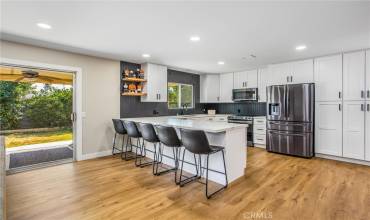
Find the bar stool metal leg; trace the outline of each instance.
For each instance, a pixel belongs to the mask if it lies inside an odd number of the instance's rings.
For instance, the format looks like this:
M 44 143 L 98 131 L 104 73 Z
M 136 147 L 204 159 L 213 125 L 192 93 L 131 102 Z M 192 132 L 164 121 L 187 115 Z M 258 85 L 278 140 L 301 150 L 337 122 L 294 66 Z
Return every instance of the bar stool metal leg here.
M 208 180 L 209 164 L 209 158 L 210 154 L 207 154 L 206 167 L 206 195 L 207 199 L 209 199 L 214 195 L 220 191 L 226 188 L 227 188 L 228 184 L 227 174 L 225 161 L 224 152 L 225 151 L 221 150 L 223 158 L 224 172 L 226 183 L 226 184 L 215 191 L 213 193 L 209 194 L 208 193 Z
M 136 158 L 132 156 L 128 156 L 128 152 L 131 152 L 132 150 L 131 138 L 129 137 L 127 137 L 125 147 L 124 146 L 124 139 L 123 137 L 122 145 L 121 158 L 122 160 L 126 160 L 126 161 Z M 130 151 L 128 150 L 128 146 L 130 146 Z M 125 148 L 125 150 L 122 149 Z
M 196 171 L 196 174 L 192 176 L 188 177 L 184 179 L 182 179 L 183 173 L 182 175 L 183 169 L 183 167 L 185 155 L 186 149 L 184 149 L 183 154 L 181 167 L 180 174 L 180 178 L 179 183 L 180 187 L 182 187 L 187 184 L 201 178 L 201 176 L 199 174 L 197 162 L 195 155 L 196 154 L 192 154 L 194 155 L 194 159 Z

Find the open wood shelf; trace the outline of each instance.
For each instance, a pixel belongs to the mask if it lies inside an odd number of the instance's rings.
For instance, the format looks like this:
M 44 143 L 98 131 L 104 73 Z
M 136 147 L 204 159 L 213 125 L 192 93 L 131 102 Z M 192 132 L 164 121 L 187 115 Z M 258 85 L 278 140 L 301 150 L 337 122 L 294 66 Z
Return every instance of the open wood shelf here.
M 125 92 L 121 94 L 124 96 L 145 96 L 148 94 L 146 93 L 135 93 Z
M 146 82 L 147 80 L 139 78 L 124 78 L 121 80 L 128 82 Z

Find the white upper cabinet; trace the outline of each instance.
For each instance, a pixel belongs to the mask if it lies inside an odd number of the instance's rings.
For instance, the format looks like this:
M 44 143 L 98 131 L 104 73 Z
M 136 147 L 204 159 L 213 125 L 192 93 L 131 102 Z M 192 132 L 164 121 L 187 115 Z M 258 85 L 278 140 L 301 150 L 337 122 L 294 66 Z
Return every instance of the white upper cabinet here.
M 277 64 L 271 65 L 269 66 L 269 70 L 271 74 L 270 77 L 268 84 L 271 85 L 293 84 L 306 83 L 310 83 L 314 81 L 313 72 L 313 60 L 311 59 L 307 59 L 309 60 L 304 60 L 292 62 Z
M 232 94 L 233 84 L 234 83 L 233 78 L 233 73 L 226 73 L 224 74 L 220 74 L 220 102 L 233 102 L 232 98 Z
M 364 123 L 365 119 L 365 105 L 363 101 L 348 101 L 344 102 L 343 109 L 343 157 L 355 159 L 364 160 L 365 158 L 365 127 Z
M 144 77 L 147 81 L 147 82 L 143 87 L 143 92 L 148 94 L 146 96 L 142 96 L 141 99 L 142 102 L 167 102 L 167 67 L 165 66 L 155 64 L 145 63 L 146 64 L 142 64 L 142 68 L 144 71 Z
M 234 86 L 232 87 L 235 89 L 239 89 L 246 88 L 247 76 L 246 72 L 244 71 L 242 72 L 236 72 L 234 73 L 233 82 Z
M 215 103 L 219 102 L 220 98 L 220 75 L 206 74 L 200 76 L 200 102 L 205 103 Z
M 288 75 L 291 71 L 290 65 L 287 63 L 284 63 L 280 64 L 274 64 L 269 66 L 269 78 L 267 82 L 268 85 L 279 85 L 286 84 L 289 82 L 289 78 Z
M 316 102 L 315 109 L 315 152 L 330 155 L 338 156 L 342 156 L 342 106 L 340 102 Z
M 366 99 L 370 101 L 370 50 L 367 50 L 366 53 Z
M 365 99 L 366 94 L 365 83 L 365 51 L 359 51 L 361 52 L 345 53 L 343 56 L 343 101 L 354 101 L 361 100 Z
M 342 55 L 335 55 L 333 56 L 321 57 L 314 60 L 314 79 L 316 87 L 315 90 L 315 97 L 316 101 L 338 101 L 342 100 Z
M 257 88 L 258 86 L 258 76 L 257 69 L 253 70 L 246 71 L 247 79 L 246 84 L 246 88 Z
M 266 102 L 267 97 L 266 96 L 266 92 L 267 82 L 269 74 L 269 72 L 268 68 L 261 68 L 263 69 L 258 69 L 258 101 L 261 102 Z
M 258 84 L 257 86 L 258 81 L 257 80 L 258 76 L 257 73 L 257 69 L 253 70 L 249 70 L 247 71 L 235 72 L 234 75 L 234 89 L 253 88 L 257 88 Z
M 313 59 L 307 59 L 309 60 L 305 60 L 293 62 L 289 63 L 291 64 L 291 73 L 289 81 L 289 83 L 295 84 L 304 83 L 310 83 L 314 82 L 314 70 Z

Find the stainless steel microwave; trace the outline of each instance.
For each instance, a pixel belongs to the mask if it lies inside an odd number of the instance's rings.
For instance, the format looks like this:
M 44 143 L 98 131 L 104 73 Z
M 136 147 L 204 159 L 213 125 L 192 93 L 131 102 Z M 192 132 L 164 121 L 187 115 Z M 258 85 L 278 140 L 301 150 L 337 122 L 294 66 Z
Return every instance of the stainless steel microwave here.
M 258 97 L 258 89 L 256 88 L 247 88 L 243 89 L 233 89 L 233 95 L 232 93 L 233 101 L 237 102 L 240 101 L 257 101 Z

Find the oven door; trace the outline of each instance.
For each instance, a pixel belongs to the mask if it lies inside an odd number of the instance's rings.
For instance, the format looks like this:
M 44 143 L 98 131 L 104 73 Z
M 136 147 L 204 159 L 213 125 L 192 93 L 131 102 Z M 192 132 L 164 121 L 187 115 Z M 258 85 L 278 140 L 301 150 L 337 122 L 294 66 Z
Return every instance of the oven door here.
M 257 101 L 258 94 L 257 93 L 258 88 L 254 88 L 252 89 L 233 89 L 233 101 Z

